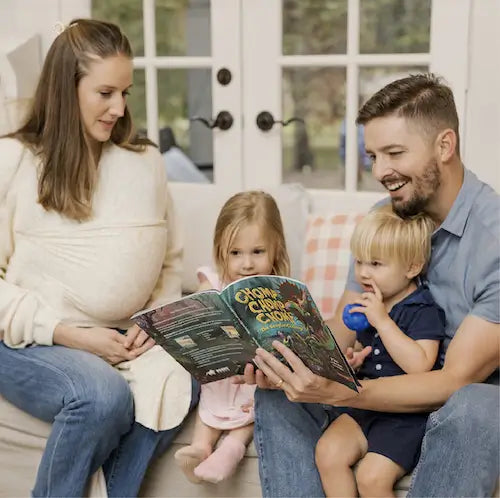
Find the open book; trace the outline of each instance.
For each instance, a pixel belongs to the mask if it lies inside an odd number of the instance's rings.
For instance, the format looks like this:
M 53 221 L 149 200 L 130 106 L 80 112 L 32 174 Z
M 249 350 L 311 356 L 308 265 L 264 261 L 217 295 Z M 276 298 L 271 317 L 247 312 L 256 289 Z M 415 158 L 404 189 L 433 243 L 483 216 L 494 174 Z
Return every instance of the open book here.
M 357 391 L 358 382 L 328 327 L 324 322 L 305 284 L 291 278 L 276 276 L 252 276 L 235 281 L 221 291 L 209 290 L 192 294 L 172 303 L 136 313 L 132 319 L 187 370 L 203 384 L 242 373 L 246 364 L 251 363 L 259 346 L 276 355 L 280 360 L 285 361 L 272 346 L 274 339 L 283 342 L 316 374 L 340 382 Z

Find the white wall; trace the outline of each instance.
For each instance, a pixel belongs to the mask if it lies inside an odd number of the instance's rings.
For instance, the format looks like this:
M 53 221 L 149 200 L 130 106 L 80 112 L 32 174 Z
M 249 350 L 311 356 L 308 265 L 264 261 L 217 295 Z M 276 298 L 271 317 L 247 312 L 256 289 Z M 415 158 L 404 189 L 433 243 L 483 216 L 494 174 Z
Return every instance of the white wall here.
M 430 43 L 431 58 L 429 67 L 430 71 L 443 77 L 454 93 L 455 101 L 460 124 L 460 135 L 463 135 L 466 111 L 466 97 L 468 64 L 467 55 L 468 51 L 471 4 L 474 0 L 432 0 Z M 461 143 L 461 151 L 463 152 L 465 143 Z
M 466 101 L 466 111 L 464 145 L 464 163 L 471 169 L 484 181 L 490 184 L 500 193 L 500 0 L 474 0 L 471 7 L 468 79 Z M 458 58 L 467 54 L 456 54 Z
M 72 18 L 80 16 L 84 17 L 90 15 L 90 0 L 0 0 L 0 39 L 3 43 L 7 41 L 21 41 L 37 33 L 41 34 L 42 42 L 42 54 L 46 53 L 56 35 L 55 27 L 57 22 L 68 23 Z

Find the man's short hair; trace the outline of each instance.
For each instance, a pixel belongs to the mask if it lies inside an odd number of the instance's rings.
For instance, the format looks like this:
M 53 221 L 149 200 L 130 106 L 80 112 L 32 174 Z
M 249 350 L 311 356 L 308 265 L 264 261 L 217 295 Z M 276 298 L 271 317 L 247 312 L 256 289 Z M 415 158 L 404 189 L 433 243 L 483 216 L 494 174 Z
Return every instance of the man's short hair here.
M 392 115 L 406 118 L 416 124 L 433 139 L 441 131 L 449 127 L 455 132 L 457 139 L 456 151 L 459 155 L 459 122 L 452 90 L 441 78 L 431 73 L 422 73 L 408 76 L 390 83 L 374 94 L 359 110 L 356 123 L 363 125 L 376 118 Z

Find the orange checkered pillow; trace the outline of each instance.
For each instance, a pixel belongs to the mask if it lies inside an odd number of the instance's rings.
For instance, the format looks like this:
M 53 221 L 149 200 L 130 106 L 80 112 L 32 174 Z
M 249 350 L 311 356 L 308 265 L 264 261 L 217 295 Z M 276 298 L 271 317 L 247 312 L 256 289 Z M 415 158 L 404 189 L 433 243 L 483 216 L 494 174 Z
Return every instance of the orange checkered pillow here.
M 338 302 L 344 290 L 349 267 L 350 255 L 349 245 L 351 236 L 355 226 L 365 214 L 357 213 L 350 214 L 326 215 L 310 215 L 307 227 L 302 279 L 309 289 L 324 318 L 328 318 L 333 315 Z

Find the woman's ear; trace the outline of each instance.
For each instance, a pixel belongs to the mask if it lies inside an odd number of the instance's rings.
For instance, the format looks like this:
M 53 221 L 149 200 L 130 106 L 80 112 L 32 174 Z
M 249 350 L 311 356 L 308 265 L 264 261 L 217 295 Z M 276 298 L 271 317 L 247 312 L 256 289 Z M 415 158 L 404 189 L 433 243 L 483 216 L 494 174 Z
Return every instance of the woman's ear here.
M 422 263 L 415 263 L 411 264 L 406 274 L 406 277 L 410 280 L 414 279 L 417 276 L 422 272 L 424 264 Z

